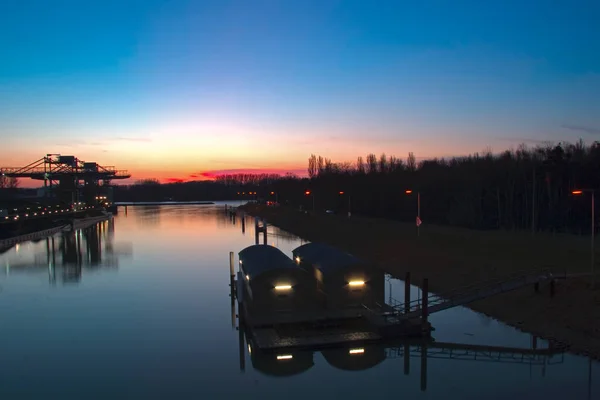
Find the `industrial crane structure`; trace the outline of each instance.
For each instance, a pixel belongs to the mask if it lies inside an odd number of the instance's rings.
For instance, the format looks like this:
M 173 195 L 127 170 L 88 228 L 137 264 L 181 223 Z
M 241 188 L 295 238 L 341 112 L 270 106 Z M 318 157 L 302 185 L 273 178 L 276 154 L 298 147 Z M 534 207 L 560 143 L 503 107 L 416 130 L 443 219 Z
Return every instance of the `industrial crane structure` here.
M 47 155 L 23 167 L 16 168 L 12 167 L 0 168 L 0 175 L 16 178 L 27 178 L 44 181 L 44 196 L 52 198 L 64 204 L 75 204 L 84 203 L 90 206 L 110 205 L 112 198 L 111 181 L 127 179 L 132 176 L 125 170 L 118 170 L 113 166 L 102 166 L 95 162 L 86 162 L 70 155 L 66 156 L 58 154 L 47 154 Z

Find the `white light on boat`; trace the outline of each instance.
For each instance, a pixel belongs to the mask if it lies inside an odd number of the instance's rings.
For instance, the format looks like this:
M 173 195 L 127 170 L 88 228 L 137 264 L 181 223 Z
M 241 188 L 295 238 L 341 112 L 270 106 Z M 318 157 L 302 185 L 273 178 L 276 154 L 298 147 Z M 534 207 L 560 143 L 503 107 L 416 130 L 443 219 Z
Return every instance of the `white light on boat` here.
M 287 355 L 277 355 L 277 360 L 288 360 L 293 358 L 293 355 L 289 354 L 285 354 Z
M 248 351 L 251 356 L 252 353 L 252 348 L 250 344 L 248 344 L 247 347 L 248 347 Z
M 353 355 L 358 354 L 363 354 L 365 352 L 364 348 L 354 348 L 356 349 L 351 349 L 349 350 L 349 354 Z
M 276 287 L 275 285 L 275 290 L 282 291 L 289 290 L 293 287 L 290 285 L 277 285 Z
M 248 275 L 246 275 L 246 279 L 249 281 L 250 280 L 250 276 Z
M 299 264 L 301 261 L 300 257 L 298 255 L 295 259 L 295 261 Z
M 350 281 L 349 284 L 351 286 L 362 286 L 366 283 L 363 281 Z

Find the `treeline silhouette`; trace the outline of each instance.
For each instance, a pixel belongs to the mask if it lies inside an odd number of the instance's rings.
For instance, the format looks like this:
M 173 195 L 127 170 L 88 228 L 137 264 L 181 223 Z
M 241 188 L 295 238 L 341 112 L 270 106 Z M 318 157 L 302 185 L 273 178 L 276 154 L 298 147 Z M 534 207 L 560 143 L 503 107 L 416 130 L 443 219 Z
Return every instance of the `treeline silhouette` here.
M 357 159 L 355 163 L 336 163 L 324 157 L 313 155 L 308 160 L 308 178 L 301 178 L 294 175 L 252 174 L 236 174 L 219 176 L 213 181 L 160 184 L 155 181 L 140 182 L 136 185 L 116 188 L 115 199 L 124 201 L 197 200 L 277 200 L 281 203 L 312 210 L 331 210 L 344 213 L 350 210 L 355 214 L 414 222 L 417 212 L 417 193 L 420 193 L 421 217 L 424 223 L 442 224 L 479 229 L 519 229 L 582 233 L 590 231 L 591 201 L 589 192 L 576 196 L 572 195 L 573 189 L 594 189 L 599 187 L 600 143 L 596 142 L 588 146 L 580 142 L 532 147 L 523 146 L 494 155 L 490 150 L 464 157 L 418 161 L 411 152 L 405 160 L 392 156 L 371 154 Z
M 161 184 L 158 180 L 150 179 L 139 181 L 132 185 L 118 185 L 114 186 L 114 201 L 136 202 L 153 201 L 211 201 L 230 200 L 235 198 L 237 190 L 231 187 L 215 181 L 198 181 L 169 183 Z
M 496 156 L 489 151 L 464 157 L 428 160 L 418 163 L 411 152 L 405 161 L 391 156 L 369 154 L 364 160 L 360 156 L 354 165 L 336 164 L 323 157 L 310 156 L 308 170 L 316 203 L 321 192 L 325 202 L 332 202 L 335 194 L 342 190 L 345 195 L 337 195 L 336 205 L 343 206 L 344 197 L 350 196 L 352 211 L 372 216 L 394 218 L 410 221 L 416 218 L 416 194 L 420 193 L 421 219 L 426 222 L 482 229 L 522 229 L 577 232 L 590 231 L 591 201 L 588 193 L 578 196 L 571 194 L 574 189 L 594 189 L 599 185 L 600 144 L 596 142 L 588 147 L 581 141 L 574 144 L 567 143 L 529 148 L 524 145 L 515 150 L 508 150 Z

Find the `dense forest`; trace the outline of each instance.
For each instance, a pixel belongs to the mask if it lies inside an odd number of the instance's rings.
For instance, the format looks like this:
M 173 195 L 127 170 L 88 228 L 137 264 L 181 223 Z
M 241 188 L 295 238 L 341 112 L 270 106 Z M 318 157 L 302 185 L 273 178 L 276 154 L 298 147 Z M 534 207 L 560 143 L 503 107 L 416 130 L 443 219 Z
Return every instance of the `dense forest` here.
M 160 200 L 168 197 L 177 200 L 195 200 L 250 199 L 277 200 L 281 203 L 312 209 L 345 212 L 350 208 L 352 213 L 414 222 L 417 212 L 417 193 L 420 198 L 420 215 L 424 223 L 445 224 L 480 229 L 517 229 L 580 232 L 590 232 L 591 194 L 587 192 L 577 195 L 572 194 L 573 189 L 597 189 L 600 180 L 597 173 L 600 167 L 600 142 L 587 146 L 581 141 L 574 144 L 567 143 L 529 148 L 524 146 L 495 155 L 490 152 L 449 159 L 434 159 L 418 162 L 412 152 L 405 160 L 392 156 L 371 154 L 357 159 L 355 163 L 335 163 L 324 157 L 312 155 L 308 161 L 308 178 L 301 178 L 291 175 L 224 175 L 211 182 L 193 182 L 162 185 L 148 182 L 117 190 L 116 197 L 125 197 L 129 200 Z

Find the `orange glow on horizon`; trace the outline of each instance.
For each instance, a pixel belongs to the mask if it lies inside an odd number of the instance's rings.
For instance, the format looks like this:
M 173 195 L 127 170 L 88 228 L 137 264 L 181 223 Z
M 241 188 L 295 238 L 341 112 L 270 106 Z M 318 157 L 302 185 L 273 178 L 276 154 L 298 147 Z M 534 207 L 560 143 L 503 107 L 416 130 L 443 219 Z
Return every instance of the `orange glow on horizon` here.
M 311 192 L 307 190 L 306 192 L 305 190 L 305 195 L 310 195 L 311 193 Z
M 406 190 L 405 193 L 407 194 L 411 194 L 412 192 L 412 190 Z
M 581 190 L 576 190 L 572 191 L 572 194 L 575 195 L 579 195 L 583 194 L 583 191 Z

